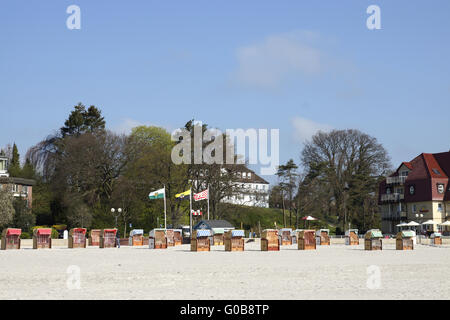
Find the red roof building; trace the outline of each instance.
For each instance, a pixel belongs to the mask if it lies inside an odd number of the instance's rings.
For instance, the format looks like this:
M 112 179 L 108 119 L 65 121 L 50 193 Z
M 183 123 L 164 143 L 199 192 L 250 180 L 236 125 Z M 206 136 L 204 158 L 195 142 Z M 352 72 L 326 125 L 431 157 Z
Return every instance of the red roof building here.
M 382 231 L 385 233 L 395 233 L 397 230 L 396 225 L 402 222 L 414 221 L 421 223 L 432 219 L 434 225 L 423 226 L 429 231 L 436 231 L 439 224 L 447 220 L 450 215 L 450 188 L 449 184 L 450 170 L 450 152 L 445 152 L 436 154 L 424 153 L 421 154 L 409 162 L 403 162 L 393 174 L 385 179 L 379 186 L 379 202 L 382 218 Z

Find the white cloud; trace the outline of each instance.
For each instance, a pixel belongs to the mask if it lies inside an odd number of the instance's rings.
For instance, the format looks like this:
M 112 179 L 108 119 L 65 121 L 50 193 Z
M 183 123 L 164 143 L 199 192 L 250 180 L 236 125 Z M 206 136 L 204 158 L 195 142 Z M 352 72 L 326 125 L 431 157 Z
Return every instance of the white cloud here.
M 268 36 L 263 42 L 240 48 L 237 50 L 238 68 L 236 75 L 237 81 L 241 84 L 266 88 L 269 87 L 276 87 L 288 77 L 298 75 L 315 75 L 321 72 L 324 66 L 323 60 L 324 56 L 320 51 L 309 44 L 313 40 L 318 37 L 315 33 L 302 31 L 304 32 L 295 32 L 277 35 Z
M 294 128 L 294 138 L 295 140 L 303 143 L 310 139 L 315 134 L 319 131 L 323 131 L 325 132 L 329 131 L 333 129 L 333 127 L 327 124 L 320 123 L 304 118 L 296 116 L 292 120 L 292 124 Z
M 144 125 L 152 125 L 149 123 L 143 123 L 139 121 L 132 119 L 128 118 L 124 118 L 121 123 L 117 126 L 112 129 L 115 132 L 121 134 L 130 134 L 133 128 Z

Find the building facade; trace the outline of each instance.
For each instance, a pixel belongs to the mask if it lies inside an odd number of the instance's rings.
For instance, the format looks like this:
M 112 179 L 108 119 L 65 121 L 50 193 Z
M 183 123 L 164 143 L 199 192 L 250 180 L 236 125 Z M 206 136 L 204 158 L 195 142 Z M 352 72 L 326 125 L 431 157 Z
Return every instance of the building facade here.
M 30 179 L 26 179 L 14 177 L 10 177 L 7 169 L 8 165 L 8 158 L 0 155 L 0 189 L 4 189 L 8 190 L 12 193 L 15 198 L 20 198 L 26 201 L 28 208 L 32 209 L 32 187 L 35 183 L 35 181 Z
M 379 203 L 382 221 L 382 232 L 392 234 L 398 231 L 396 225 L 402 222 L 414 221 L 420 223 L 431 220 L 435 224 L 423 226 L 428 232 L 437 231 L 439 224 L 446 221 L 450 216 L 450 188 L 449 184 L 450 168 L 450 151 L 437 154 L 423 153 L 418 156 L 409 162 L 403 162 L 393 174 L 385 179 L 379 186 Z
M 259 176 L 253 171 L 243 166 L 236 172 L 236 178 L 233 185 L 235 185 L 233 194 L 229 196 L 222 200 L 223 202 L 228 203 L 239 205 L 251 206 L 269 208 L 269 183 L 265 180 Z

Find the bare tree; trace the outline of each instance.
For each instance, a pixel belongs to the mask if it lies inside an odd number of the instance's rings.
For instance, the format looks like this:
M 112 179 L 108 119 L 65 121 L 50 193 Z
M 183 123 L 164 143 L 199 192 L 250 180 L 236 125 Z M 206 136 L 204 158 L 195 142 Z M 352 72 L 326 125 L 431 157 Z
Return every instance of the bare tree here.
M 363 206 L 364 199 L 372 197 L 376 191 L 376 182 L 379 177 L 386 174 L 391 168 L 389 156 L 383 146 L 377 142 L 376 138 L 370 136 L 357 130 L 348 129 L 346 130 L 334 130 L 328 133 L 320 132 L 313 136 L 311 141 L 305 144 L 301 157 L 302 163 L 310 175 L 309 182 L 317 185 L 328 198 L 324 198 L 324 204 L 328 202 L 333 206 L 344 230 L 351 219 Z

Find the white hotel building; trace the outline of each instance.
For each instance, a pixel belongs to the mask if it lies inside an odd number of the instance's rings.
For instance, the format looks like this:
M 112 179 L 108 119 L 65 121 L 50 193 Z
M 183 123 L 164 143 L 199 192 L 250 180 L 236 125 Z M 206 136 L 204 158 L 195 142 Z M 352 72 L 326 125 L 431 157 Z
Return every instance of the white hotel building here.
M 229 196 L 221 201 L 238 205 L 261 207 L 269 208 L 269 183 L 254 172 L 246 167 L 242 167 L 241 171 L 237 172 L 237 175 L 235 183 L 235 190 L 231 196 Z

